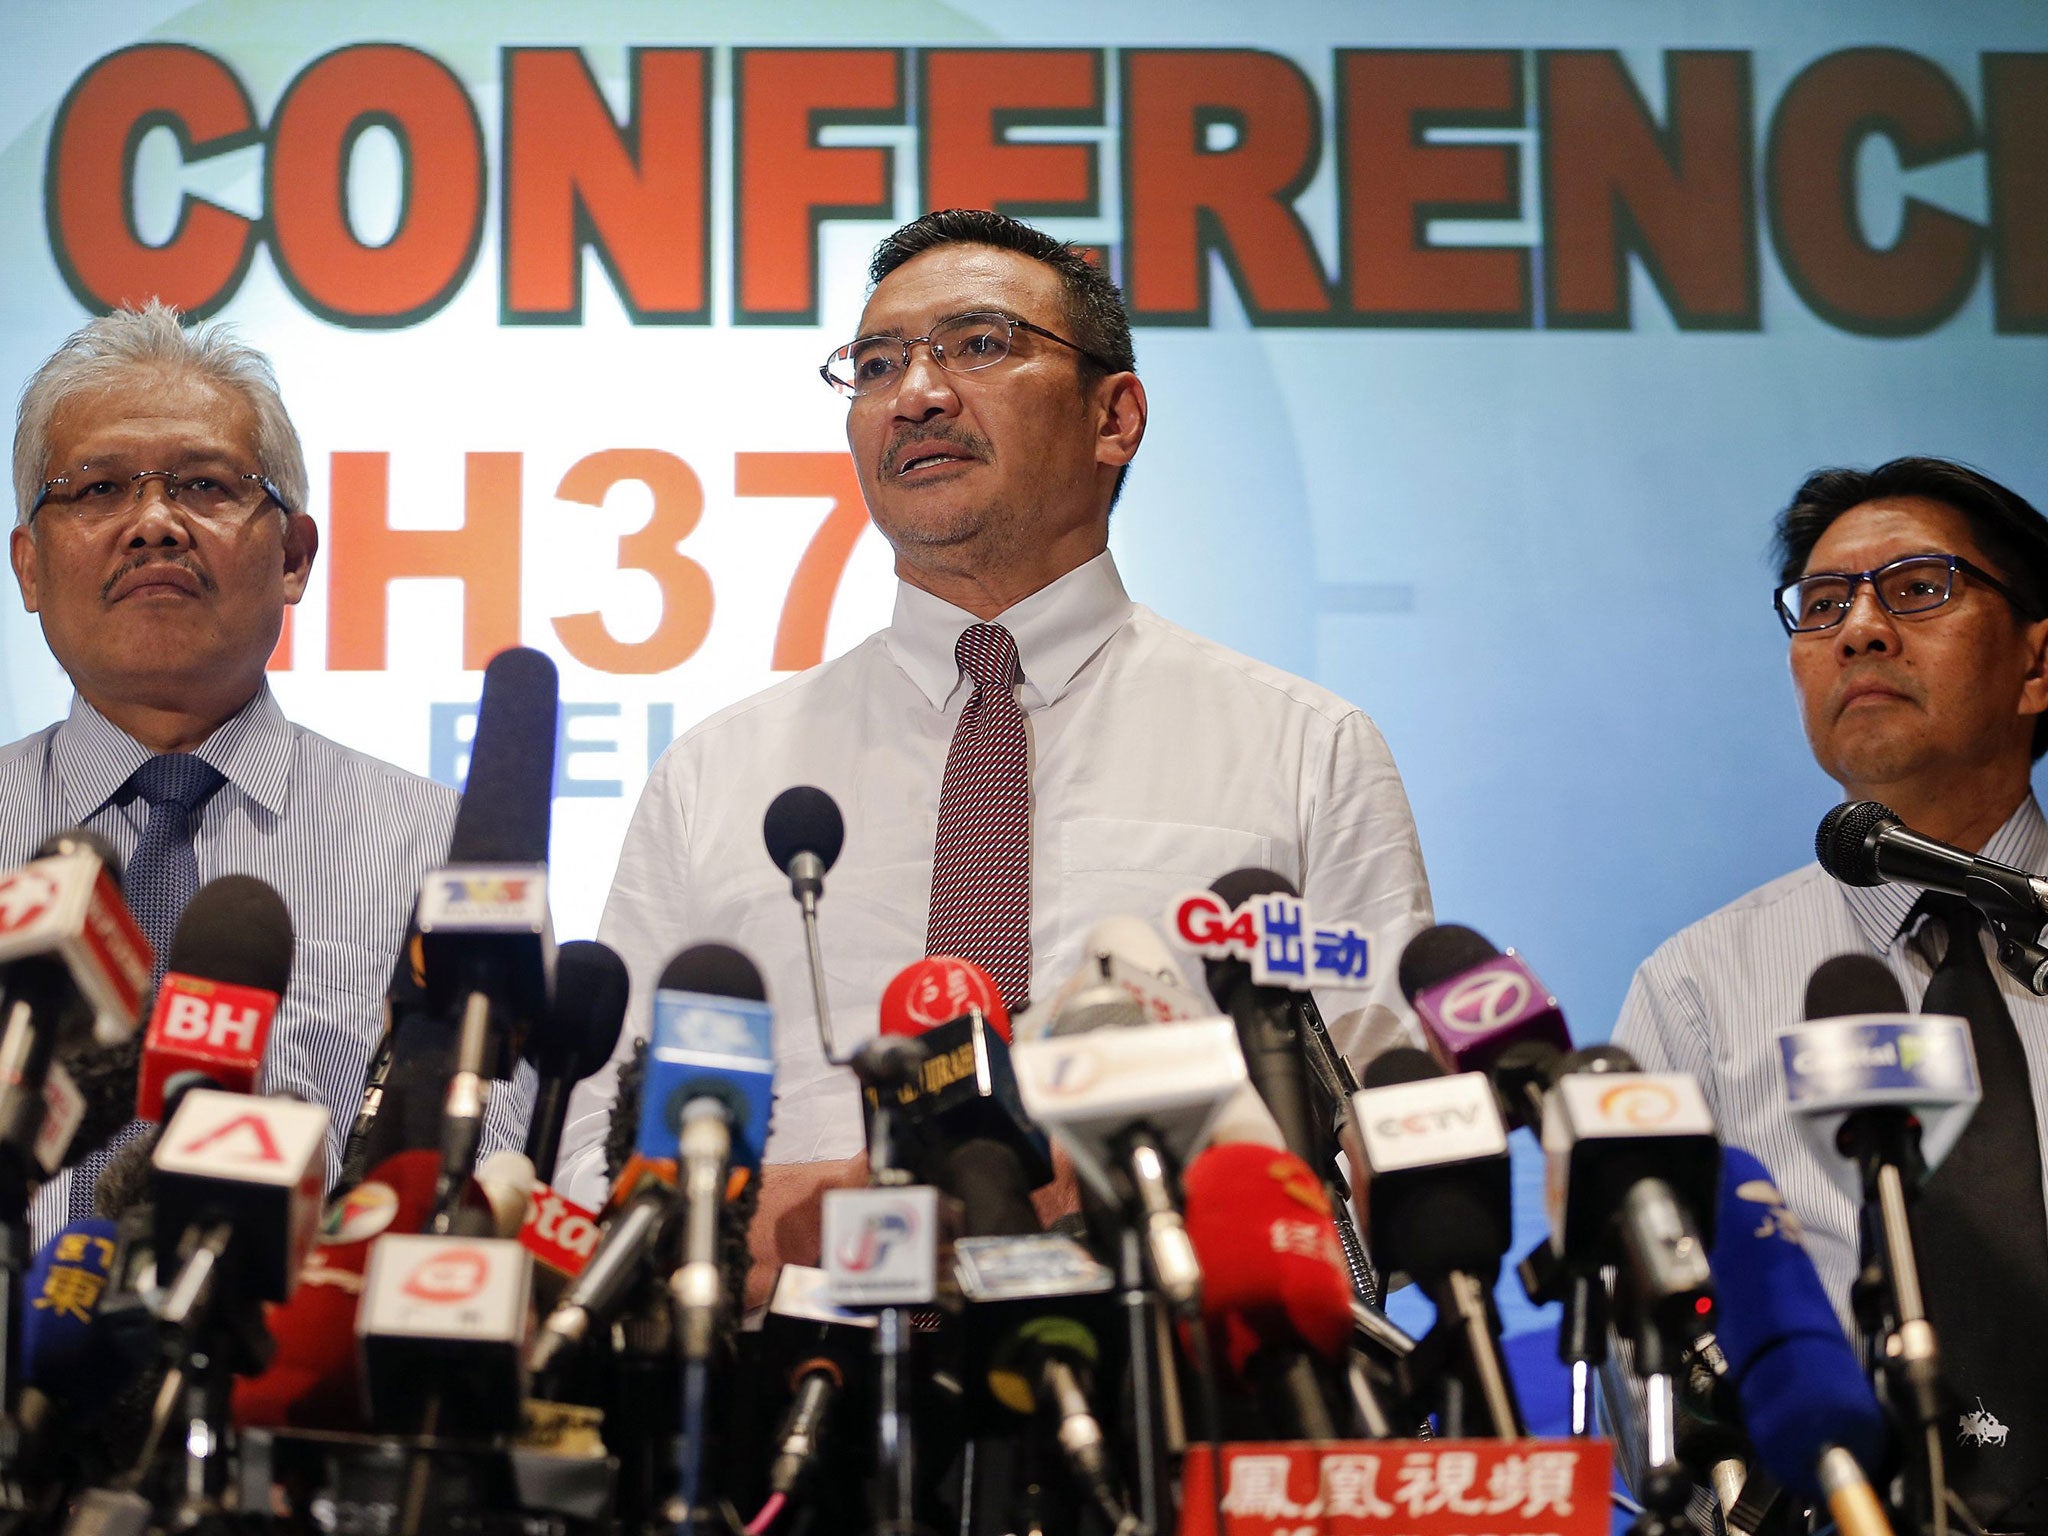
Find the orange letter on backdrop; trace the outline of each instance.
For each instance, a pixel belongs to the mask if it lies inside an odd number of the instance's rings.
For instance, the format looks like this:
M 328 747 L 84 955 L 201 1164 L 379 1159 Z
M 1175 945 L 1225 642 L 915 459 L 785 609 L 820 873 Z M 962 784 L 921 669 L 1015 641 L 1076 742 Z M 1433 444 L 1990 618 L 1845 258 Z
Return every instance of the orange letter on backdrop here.
M 1951 317 L 1967 298 L 1977 276 L 1982 232 L 1977 225 L 1914 197 L 1905 198 L 1903 223 L 1893 244 L 1879 249 L 1868 241 L 1860 218 L 1855 181 L 1857 151 L 1867 134 L 1881 133 L 1891 140 L 1902 168 L 1909 170 L 1970 152 L 1979 143 L 1968 105 L 1953 82 L 1933 61 L 1889 48 L 1858 48 L 1827 55 L 1802 71 L 1781 97 L 1772 122 L 1766 187 L 1774 245 L 1787 277 L 1804 302 L 1831 325 L 1867 335 L 1909 335 L 1927 332 Z
M 1538 86 L 1545 197 L 1546 323 L 1559 327 L 1626 328 L 1630 322 L 1628 256 L 1637 256 L 1682 329 L 1756 329 L 1760 321 L 1751 164 L 1752 148 L 1749 56 L 1739 52 L 1672 51 L 1664 54 L 1665 125 L 1657 125 L 1619 54 L 1608 49 L 1541 53 Z
M 1982 58 L 1989 158 L 1989 178 L 1996 329 L 2007 332 L 2048 332 L 2048 54 L 1987 54 Z
M 433 315 L 453 296 L 470 270 L 481 238 L 484 186 L 482 134 L 466 87 L 442 62 L 413 49 L 387 43 L 347 47 L 315 61 L 289 87 L 275 114 L 266 172 L 266 194 L 279 273 L 305 307 L 336 324 L 366 328 L 408 326 Z M 406 168 L 398 229 L 387 242 L 372 247 L 358 240 L 348 221 L 348 166 L 359 135 L 380 126 L 397 136 Z
M 903 56 L 900 50 L 734 49 L 735 109 L 735 319 L 742 323 L 815 323 L 818 317 L 818 227 L 829 218 L 889 218 L 893 211 L 894 152 L 881 146 L 820 147 L 817 130 L 826 125 L 903 122 Z
M 452 576 L 463 585 L 462 666 L 480 671 L 498 651 L 520 643 L 521 455 L 503 452 L 466 454 L 465 525 L 455 530 L 394 530 L 388 525 L 389 455 L 379 452 L 338 452 L 332 455 L 330 506 L 327 670 L 386 670 L 388 587 L 395 579 Z
M 1134 321 L 1205 326 L 1209 319 L 1209 253 L 1220 252 L 1254 323 L 1316 322 L 1329 316 L 1333 305 L 1320 259 L 1293 202 L 1313 176 L 1320 154 L 1320 112 L 1313 87 L 1295 64 L 1275 54 L 1245 50 L 1130 50 L 1122 53 L 1124 288 Z
M 1099 216 L 1098 145 L 1091 143 L 1011 142 L 1005 135 L 1015 126 L 1100 126 L 1103 121 L 1103 63 L 1101 50 L 935 49 L 920 51 L 920 209 L 985 208 L 1024 218 Z
M 1519 152 L 1513 144 L 1444 144 L 1425 142 L 1424 131 L 1434 127 L 1518 127 L 1523 125 L 1522 56 L 1514 51 L 1342 50 L 1338 54 L 1340 197 L 1344 288 L 1352 312 L 1370 322 L 1401 325 L 1523 326 L 1532 318 L 1528 248 L 1430 246 L 1426 226 L 1436 218 L 1513 219 L 1521 215 Z
M 161 247 L 140 241 L 131 220 L 134 154 L 144 132 L 160 124 L 173 130 L 187 165 L 249 146 L 260 139 L 251 102 L 239 79 L 219 59 L 192 47 L 149 43 L 112 53 L 95 63 L 69 90 L 56 113 L 45 170 L 48 235 L 57 266 L 77 301 L 97 314 L 157 297 L 195 318 L 210 314 L 234 295 L 254 251 L 253 221 L 189 194 L 184 197 L 173 234 Z
M 799 671 L 821 662 L 833 601 L 851 554 L 869 519 L 851 456 L 842 452 L 740 452 L 735 457 L 735 490 L 737 497 L 829 499 L 831 505 L 796 567 L 778 626 L 771 665 L 774 670 Z
M 502 316 L 507 322 L 582 322 L 583 249 L 594 249 L 635 322 L 700 322 L 708 319 L 708 51 L 701 49 L 634 49 L 631 53 L 631 98 L 625 126 L 617 125 L 580 49 L 515 47 L 504 52 Z
M 571 656 L 593 669 L 614 674 L 657 674 L 681 665 L 702 645 L 713 615 L 713 594 L 710 576 L 698 562 L 680 554 L 676 546 L 698 525 L 705 504 L 700 480 L 688 464 L 671 453 L 644 449 L 614 449 L 591 454 L 570 467 L 557 489 L 559 499 L 600 507 L 613 486 L 625 481 L 645 484 L 653 494 L 653 509 L 645 526 L 619 540 L 619 567 L 650 573 L 661 591 L 662 610 L 654 630 L 644 641 L 620 642 L 610 632 L 600 611 L 591 611 L 553 619 L 553 626 Z

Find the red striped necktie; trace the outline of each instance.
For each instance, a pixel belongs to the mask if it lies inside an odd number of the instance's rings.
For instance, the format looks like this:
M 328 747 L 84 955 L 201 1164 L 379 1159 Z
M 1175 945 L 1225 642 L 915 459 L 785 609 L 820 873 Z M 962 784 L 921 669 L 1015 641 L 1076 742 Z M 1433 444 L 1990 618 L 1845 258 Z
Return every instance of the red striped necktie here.
M 1030 924 L 1030 768 L 1025 718 L 1013 691 L 1020 670 L 1014 637 L 999 625 L 978 623 L 966 628 L 956 645 L 956 660 L 976 686 L 956 726 L 945 765 L 938 815 L 926 952 L 972 959 L 990 973 L 1012 1014 L 1028 1002 L 1031 961 Z

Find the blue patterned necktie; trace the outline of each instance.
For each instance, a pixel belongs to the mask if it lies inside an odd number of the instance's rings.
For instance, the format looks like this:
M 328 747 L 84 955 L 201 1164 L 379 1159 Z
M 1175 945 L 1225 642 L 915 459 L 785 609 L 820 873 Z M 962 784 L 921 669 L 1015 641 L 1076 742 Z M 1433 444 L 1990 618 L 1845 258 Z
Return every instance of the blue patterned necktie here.
M 143 833 L 124 870 L 122 884 L 128 907 L 154 950 L 152 984 L 162 982 L 179 918 L 200 886 L 192 826 L 198 810 L 225 781 L 219 770 L 188 752 L 155 755 L 138 767 L 113 798 L 116 804 L 127 805 L 139 798 L 149 807 Z M 80 1220 L 94 1215 L 94 1197 L 99 1178 L 116 1151 L 136 1133 L 136 1121 L 100 1150 L 83 1159 L 73 1172 L 68 1194 L 69 1220 Z

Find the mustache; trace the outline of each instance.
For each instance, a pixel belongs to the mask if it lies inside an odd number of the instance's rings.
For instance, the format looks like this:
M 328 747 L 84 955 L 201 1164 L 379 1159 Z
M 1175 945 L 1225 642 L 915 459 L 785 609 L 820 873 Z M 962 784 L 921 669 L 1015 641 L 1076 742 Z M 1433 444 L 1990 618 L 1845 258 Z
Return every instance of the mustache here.
M 991 457 L 990 445 L 984 437 L 950 423 L 940 422 L 917 426 L 907 426 L 897 433 L 883 456 L 882 467 L 885 473 L 894 474 L 905 460 L 938 446 L 952 447 L 971 457 L 985 460 Z
M 99 598 L 104 601 L 119 583 L 131 574 L 153 565 L 175 566 L 192 576 L 206 594 L 211 596 L 217 593 L 217 583 L 188 557 L 181 555 L 145 555 L 126 562 L 111 574 L 99 590 Z

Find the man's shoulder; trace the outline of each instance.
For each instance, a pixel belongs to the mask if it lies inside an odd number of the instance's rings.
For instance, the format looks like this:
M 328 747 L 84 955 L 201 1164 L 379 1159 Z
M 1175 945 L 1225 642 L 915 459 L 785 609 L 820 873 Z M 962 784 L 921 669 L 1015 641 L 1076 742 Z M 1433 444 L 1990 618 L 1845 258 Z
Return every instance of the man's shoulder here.
M 1690 957 L 1725 954 L 1760 941 L 1781 939 L 1788 921 L 1818 913 L 1827 899 L 1839 899 L 1838 889 L 1817 863 L 1809 863 L 1755 888 L 1679 930 L 1657 948 L 1647 965 Z
M 63 722 L 57 721 L 29 735 L 0 747 L 0 779 L 25 773 L 39 772 L 47 757 L 52 739 Z
M 1142 647 L 1164 663 L 1184 668 L 1188 676 L 1262 700 L 1281 711 L 1313 717 L 1333 726 L 1349 717 L 1363 715 L 1359 707 L 1329 689 L 1240 652 L 1167 619 L 1142 604 L 1133 604 L 1129 630 Z

